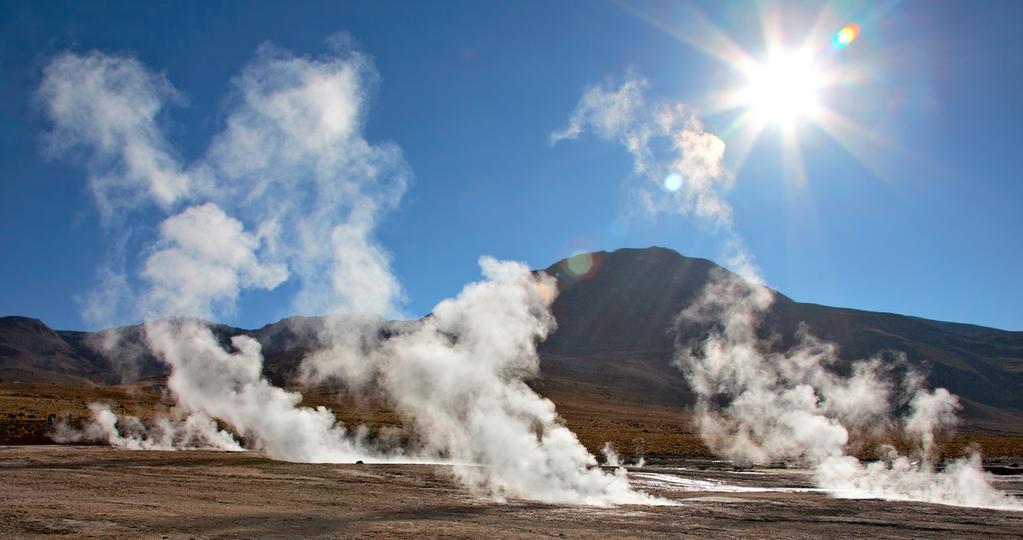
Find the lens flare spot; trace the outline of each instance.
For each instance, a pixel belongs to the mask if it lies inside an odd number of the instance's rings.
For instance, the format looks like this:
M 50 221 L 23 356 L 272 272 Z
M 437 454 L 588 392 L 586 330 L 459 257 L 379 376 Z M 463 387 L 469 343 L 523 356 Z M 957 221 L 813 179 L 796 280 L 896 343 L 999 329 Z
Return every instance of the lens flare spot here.
M 578 277 L 587 275 L 593 268 L 593 259 L 592 254 L 584 252 L 577 252 L 570 256 L 567 261 L 567 269 L 574 275 Z
M 850 45 L 860 34 L 860 26 L 855 23 L 849 23 L 842 28 L 834 35 L 833 42 L 833 46 L 838 49 L 844 48 Z
M 663 184 L 665 189 L 670 192 L 676 192 L 681 188 L 683 183 L 683 179 L 681 175 L 677 173 L 670 173 L 665 179 Z

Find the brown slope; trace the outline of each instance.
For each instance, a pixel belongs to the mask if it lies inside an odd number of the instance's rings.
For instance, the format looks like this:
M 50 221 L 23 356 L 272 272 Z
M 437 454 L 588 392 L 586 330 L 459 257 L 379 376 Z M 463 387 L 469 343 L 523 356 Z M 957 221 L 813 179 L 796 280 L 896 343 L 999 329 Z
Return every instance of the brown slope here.
M 110 382 L 109 368 L 103 362 L 88 358 L 80 353 L 80 348 L 73 346 L 38 319 L 12 316 L 0 318 L 0 380 L 11 381 L 57 383 Z
M 568 260 L 560 261 L 544 270 L 558 279 L 560 295 L 553 308 L 559 328 L 541 347 L 544 377 L 563 381 L 551 384 L 583 383 L 592 388 L 606 388 L 622 401 L 666 405 L 691 402 L 690 390 L 683 379 L 670 365 L 673 344 L 672 323 L 675 316 L 693 301 L 708 281 L 711 270 L 719 267 L 710 261 L 685 257 L 667 249 L 654 247 L 593 253 L 594 269 L 580 278 L 570 271 Z M 966 427 L 1023 434 L 1023 333 L 888 314 L 800 303 L 778 293 L 760 329 L 761 334 L 782 336 L 778 348 L 792 346 L 799 323 L 806 323 L 815 335 L 839 345 L 839 370 L 851 361 L 884 353 L 890 359 L 903 352 L 910 363 L 928 374 L 930 385 L 945 387 L 962 397 Z M 699 337 L 699 329 L 687 328 L 689 338 Z

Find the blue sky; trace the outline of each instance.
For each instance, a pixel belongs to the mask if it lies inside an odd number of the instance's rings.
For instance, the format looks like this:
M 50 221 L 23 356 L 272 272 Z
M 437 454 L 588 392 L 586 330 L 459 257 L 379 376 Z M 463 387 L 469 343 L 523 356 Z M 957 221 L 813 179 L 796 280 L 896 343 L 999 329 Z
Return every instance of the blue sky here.
M 370 60 L 377 75 L 370 88 L 363 136 L 372 143 L 392 142 L 400 148 L 413 179 L 400 203 L 381 218 L 375 232 L 407 297 L 404 312 L 419 316 L 478 276 L 477 257 L 491 255 L 543 267 L 577 250 L 662 245 L 687 255 L 722 260 L 722 234 L 693 216 L 677 213 L 643 214 L 629 202 L 635 175 L 631 156 L 621 146 L 587 133 L 551 146 L 550 134 L 564 127 L 587 87 L 614 87 L 632 75 L 646 79 L 648 98 L 695 106 L 706 129 L 734 147 L 727 134 L 739 111 L 713 111 L 713 96 L 744 82 L 740 73 L 700 49 L 693 23 L 696 12 L 754 57 L 766 55 L 760 12 L 777 13 L 783 34 L 793 43 L 803 40 L 822 8 L 808 3 L 759 5 L 736 3 L 637 3 L 626 6 L 604 2 L 306 3 L 295 6 L 254 2 L 224 4 L 3 2 L 0 56 L 0 253 L 0 313 L 35 316 L 58 328 L 84 328 L 81 299 L 97 285 L 97 273 L 123 232 L 102 224 L 80 161 L 44 157 L 42 137 L 52 126 L 35 97 L 48 62 L 61 52 L 127 54 L 171 82 L 184 98 L 159 118 L 168 142 L 184 163 L 198 159 L 223 127 L 232 78 L 252 61 L 260 44 L 270 42 L 299 56 L 324 54 L 327 40 L 343 31 Z M 1023 121 L 1023 57 L 1015 49 L 1023 7 L 1014 2 L 836 3 L 827 8 L 839 21 L 860 23 L 861 37 L 834 55 L 835 70 L 861 68 L 867 75 L 836 89 L 821 89 L 820 98 L 862 128 L 861 136 L 839 141 L 814 121 L 801 120 L 794 130 L 802 150 L 803 181 L 781 157 L 783 147 L 778 126 L 767 125 L 742 163 L 726 149 L 725 160 L 735 177 L 727 198 L 734 211 L 734 228 L 756 259 L 768 284 L 798 300 L 1023 330 L 1023 291 L 1018 280 L 1023 258 L 1017 237 L 1023 226 L 1018 125 Z M 289 314 L 290 281 L 272 292 L 244 292 L 226 322 L 252 328 Z M 152 231 L 138 226 L 128 250 L 141 251 Z

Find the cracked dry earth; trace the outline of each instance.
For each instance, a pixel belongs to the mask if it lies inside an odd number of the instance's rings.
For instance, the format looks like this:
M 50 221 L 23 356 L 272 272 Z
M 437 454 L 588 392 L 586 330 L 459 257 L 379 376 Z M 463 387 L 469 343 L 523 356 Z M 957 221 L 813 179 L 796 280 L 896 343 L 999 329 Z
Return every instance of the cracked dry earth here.
M 496 502 L 474 495 L 458 485 L 444 466 L 412 465 L 298 464 L 269 460 L 252 453 L 127 451 L 95 446 L 0 446 L 0 538 L 11 538 L 58 534 L 76 537 L 154 537 L 181 538 L 305 536 L 391 538 L 433 536 L 470 537 L 863 537 L 880 538 L 1023 537 L 1023 513 L 877 500 L 842 500 L 812 490 L 804 471 L 768 470 L 746 474 L 723 470 L 648 468 L 631 475 L 654 493 L 680 501 L 677 507 L 628 506 L 604 508 L 541 504 L 525 501 Z M 1018 494 L 1023 488 L 1021 477 L 999 478 L 999 487 Z M 795 488 L 791 491 L 743 491 L 752 487 Z M 678 481 L 665 482 L 665 474 Z

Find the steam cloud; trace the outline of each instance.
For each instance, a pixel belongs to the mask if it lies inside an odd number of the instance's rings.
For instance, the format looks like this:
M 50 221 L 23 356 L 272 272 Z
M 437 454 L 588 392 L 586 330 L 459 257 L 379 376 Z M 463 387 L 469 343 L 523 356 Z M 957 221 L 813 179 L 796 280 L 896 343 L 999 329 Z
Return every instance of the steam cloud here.
M 349 382 L 377 382 L 403 417 L 410 419 L 427 452 L 462 465 L 454 469 L 464 483 L 497 496 L 524 495 L 552 502 L 596 504 L 662 502 L 631 490 L 622 469 L 613 474 L 604 473 L 570 430 L 560 422 L 553 403 L 532 391 L 522 380 L 538 375 L 539 362 L 535 346 L 556 326 L 548 308 L 556 293 L 554 279 L 543 274 L 533 275 L 524 265 L 483 257 L 480 262 L 486 280 L 468 285 L 457 297 L 438 303 L 430 317 L 404 328 L 366 358 L 334 352 L 307 359 L 306 367 L 315 381 L 364 369 Z M 341 338 L 333 343 L 350 342 Z
M 643 208 L 652 214 L 668 211 L 692 213 L 718 225 L 729 226 L 732 219 L 732 209 L 721 193 L 729 188 L 734 180 L 722 163 L 725 146 L 722 140 L 706 131 L 693 110 L 681 103 L 648 103 L 644 95 L 648 82 L 631 73 L 618 88 L 591 87 L 586 90 L 571 116 L 568 125 L 550 135 L 551 144 L 576 138 L 588 130 L 602 138 L 622 144 L 631 153 L 635 173 L 645 181 L 634 187 Z M 666 178 L 678 174 L 678 184 L 666 187 Z
M 537 374 L 536 343 L 555 327 L 548 307 L 556 294 L 553 281 L 518 264 L 481 258 L 485 280 L 468 285 L 458 297 L 440 303 L 429 318 L 388 327 L 383 339 L 384 317 L 399 316 L 403 292 L 391 271 L 389 257 L 372 236 L 379 218 L 398 203 L 408 185 L 409 173 L 398 146 L 366 141 L 362 133 L 367 88 L 376 79 L 371 64 L 359 53 L 340 49 L 320 58 L 298 57 L 266 44 L 233 81 L 224 127 L 203 156 L 188 165 L 175 157 L 158 123 L 166 106 L 182 99 L 167 80 L 128 56 L 64 53 L 46 67 L 38 99 L 55 127 L 48 135 L 50 153 L 83 160 L 89 175 L 89 185 L 107 226 L 119 232 L 154 209 L 165 214 L 137 269 L 126 263 L 101 270 L 101 288 L 87 302 L 85 313 L 121 317 L 143 316 L 147 346 L 173 369 L 167 383 L 182 418 L 158 420 L 155 428 L 95 405 L 93 422 L 83 432 L 64 433 L 64 437 L 106 438 L 111 444 L 132 448 L 239 447 L 232 435 L 273 458 L 306 462 L 442 460 L 455 464 L 455 473 L 467 486 L 498 498 L 523 497 L 553 502 L 599 504 L 664 502 L 630 489 L 623 470 L 606 474 L 557 416 L 553 403 L 537 395 L 522 381 Z M 363 428 L 348 430 L 327 409 L 301 406 L 301 394 L 276 387 L 262 375 L 263 359 L 258 341 L 240 335 L 225 345 L 202 319 L 232 314 L 242 290 L 273 289 L 292 279 L 299 283 L 293 308 L 298 313 L 346 312 L 352 315 L 331 317 L 315 337 L 322 346 L 303 361 L 301 372 L 304 382 L 336 381 L 363 393 L 380 392 L 415 431 L 417 446 L 408 448 L 374 446 Z M 123 314 L 91 303 L 130 306 Z M 114 334 L 103 339 L 113 348 L 120 342 Z
M 51 437 L 58 443 L 87 441 L 96 442 L 104 441 L 112 446 L 135 450 L 211 449 L 230 451 L 242 451 L 242 447 L 229 432 L 220 429 L 212 419 L 201 413 L 181 415 L 179 410 L 173 419 L 162 415 L 148 425 L 136 417 L 128 415 L 117 416 L 107 404 L 93 403 L 89 405 L 94 419 L 79 430 L 70 426 L 66 419 L 57 425 Z
M 813 467 L 817 484 L 841 497 L 862 497 L 933 502 L 956 505 L 1023 510 L 1019 501 L 993 488 L 981 467 L 979 455 L 952 461 L 938 471 L 934 435 L 955 425 L 958 399 L 943 388 L 928 390 L 922 387 L 923 378 L 911 371 L 898 383 L 890 382 L 895 376 L 879 358 L 854 362 L 849 377 L 827 369 L 838 362 L 835 345 L 814 338 L 804 326 L 798 336 L 799 346 L 778 353 L 757 336 L 757 324 L 772 300 L 770 290 L 722 271 L 707 288 L 699 301 L 679 315 L 679 324 L 711 325 L 705 340 L 677 344 L 675 364 L 683 371 L 697 395 L 696 413 L 700 433 L 712 451 L 742 464 L 800 459 Z M 911 446 L 911 455 L 900 455 L 893 446 L 881 446 L 881 459 L 866 465 L 848 453 L 857 441 L 853 437 L 883 436 L 888 431 L 900 431 Z M 908 405 L 909 414 L 902 418 L 893 416 L 898 405 Z
M 959 399 L 944 389 L 924 389 L 924 377 L 909 368 L 900 380 L 892 364 L 879 357 L 855 362 L 848 377 L 832 369 L 838 361 L 836 346 L 815 338 L 804 324 L 797 335 L 798 345 L 787 351 L 774 351 L 773 342 L 757 336 L 758 323 L 773 301 L 773 292 L 764 286 L 759 269 L 734 228 L 732 211 L 723 194 L 734 180 L 723 165 L 725 143 L 705 130 L 691 110 L 683 104 L 647 104 L 644 79 L 631 74 L 619 88 L 593 87 L 586 89 L 566 127 L 551 134 L 551 143 L 580 136 L 585 130 L 624 146 L 633 157 L 635 174 L 644 181 L 637 189 L 647 211 L 674 210 L 704 218 L 724 232 L 729 264 L 739 273 L 715 272 L 698 301 L 679 314 L 674 364 L 683 372 L 697 396 L 696 422 L 702 438 L 713 452 L 743 464 L 798 459 L 813 467 L 817 484 L 842 497 L 869 497 L 1018 510 L 1023 510 L 1021 502 L 993 488 L 976 455 L 950 462 L 939 472 L 935 446 L 935 434 L 954 426 Z M 865 465 L 849 453 L 858 443 L 854 436 L 879 436 L 898 430 L 914 446 L 910 456 L 900 455 L 893 446 L 881 447 L 882 459 Z M 679 174 L 683 183 L 660 189 L 669 174 Z M 691 329 L 702 329 L 702 339 L 681 339 Z M 901 405 L 910 413 L 897 419 L 894 412 Z

